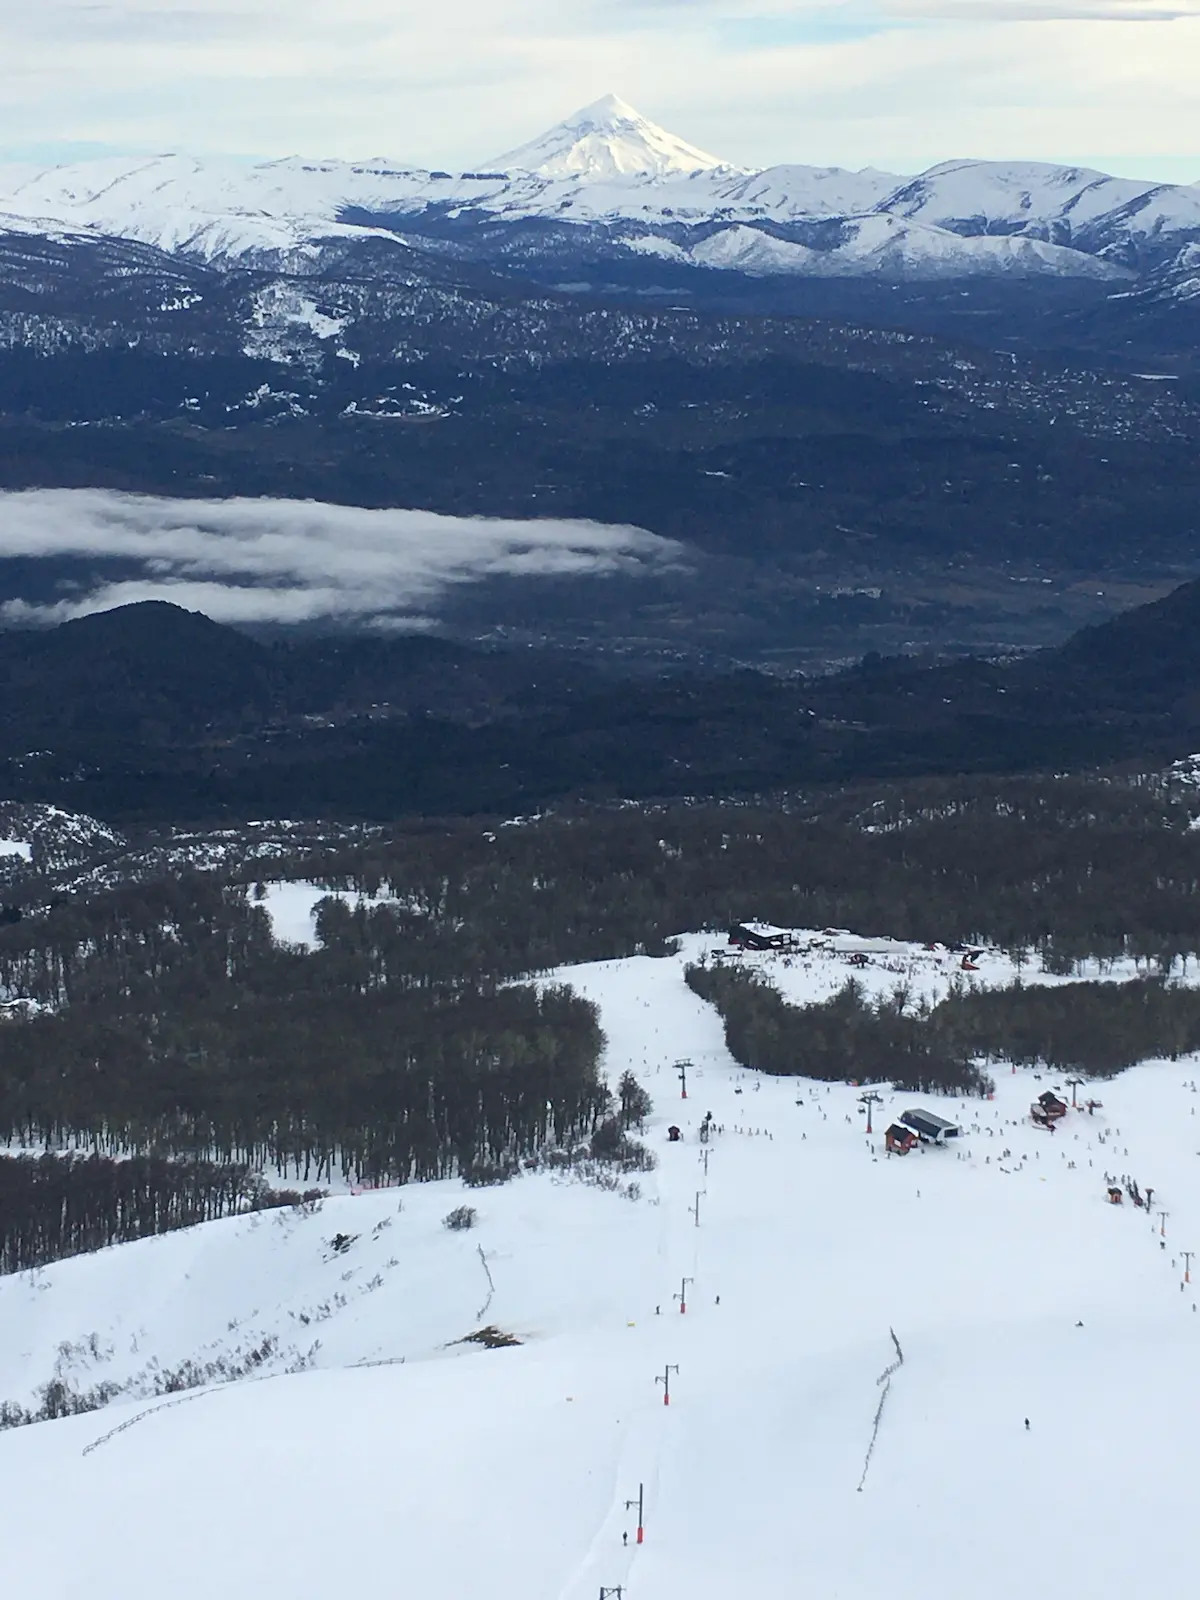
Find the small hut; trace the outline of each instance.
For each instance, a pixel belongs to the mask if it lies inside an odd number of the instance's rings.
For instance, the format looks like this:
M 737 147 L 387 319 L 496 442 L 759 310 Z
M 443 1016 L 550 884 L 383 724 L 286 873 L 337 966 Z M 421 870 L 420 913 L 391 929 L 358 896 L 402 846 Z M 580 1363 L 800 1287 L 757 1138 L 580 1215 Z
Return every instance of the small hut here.
M 1066 1116 L 1068 1109 L 1067 1103 L 1049 1090 L 1038 1096 L 1036 1103 L 1046 1118 L 1053 1121 L 1058 1120 Z
M 898 1123 L 893 1123 L 885 1132 L 885 1144 L 888 1154 L 906 1155 L 918 1142 L 918 1137 L 914 1131 Z
M 1119 1205 L 1123 1204 L 1123 1195 L 1121 1189 L 1116 1186 L 1109 1186 L 1107 1192 L 1107 1197 L 1110 1204 Z
M 669 1142 L 680 1142 L 682 1137 L 681 1130 L 677 1125 L 672 1125 L 667 1129 Z

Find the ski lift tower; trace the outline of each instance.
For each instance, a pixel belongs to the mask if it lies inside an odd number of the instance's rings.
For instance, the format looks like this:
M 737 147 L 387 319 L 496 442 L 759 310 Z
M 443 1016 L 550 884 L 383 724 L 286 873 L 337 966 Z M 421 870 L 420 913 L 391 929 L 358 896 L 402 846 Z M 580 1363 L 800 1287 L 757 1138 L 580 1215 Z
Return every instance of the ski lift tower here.
M 875 1091 L 869 1091 L 859 1096 L 859 1103 L 865 1106 L 867 1115 L 866 1132 L 869 1136 L 873 1133 L 872 1118 L 873 1106 L 882 1104 L 883 1097 Z
M 674 1068 L 679 1078 L 681 1086 L 681 1098 L 686 1100 L 688 1096 L 687 1091 L 687 1071 L 693 1067 L 693 1063 L 689 1060 L 680 1060 L 675 1062 Z

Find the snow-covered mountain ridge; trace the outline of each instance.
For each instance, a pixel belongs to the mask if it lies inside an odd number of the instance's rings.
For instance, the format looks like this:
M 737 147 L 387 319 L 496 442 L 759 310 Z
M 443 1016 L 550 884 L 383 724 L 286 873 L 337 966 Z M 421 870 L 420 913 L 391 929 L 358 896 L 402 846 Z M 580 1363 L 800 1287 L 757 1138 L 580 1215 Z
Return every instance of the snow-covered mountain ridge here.
M 946 162 L 913 179 L 868 168 L 860 172 L 786 164 L 754 172 L 720 160 L 649 121 L 611 95 L 517 149 L 470 172 L 425 171 L 383 159 L 355 162 L 288 159 L 255 164 L 172 155 L 91 160 L 58 167 L 0 166 L 0 228 L 90 230 L 209 260 L 278 262 L 318 248 L 321 241 L 450 229 L 458 238 L 473 219 L 482 225 L 579 224 L 604 231 L 615 256 L 637 254 L 751 274 L 927 278 L 1015 273 L 1120 280 L 1169 263 L 1200 236 L 1200 188 L 1140 182 L 1048 163 Z M 744 248 L 747 232 L 764 240 L 762 248 Z

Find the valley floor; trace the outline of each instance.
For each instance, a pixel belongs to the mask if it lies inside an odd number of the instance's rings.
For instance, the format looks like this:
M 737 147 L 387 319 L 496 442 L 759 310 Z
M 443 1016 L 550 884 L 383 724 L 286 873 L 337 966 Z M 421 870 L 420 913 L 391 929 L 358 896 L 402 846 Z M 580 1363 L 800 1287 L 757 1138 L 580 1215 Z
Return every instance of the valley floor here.
M 994 1100 L 933 1105 L 965 1126 L 957 1146 L 886 1157 L 881 1132 L 915 1098 L 886 1095 L 868 1138 L 854 1087 L 754 1077 L 730 1062 L 717 1016 L 683 984 L 682 961 L 637 958 L 573 969 L 561 975 L 601 1006 L 610 1078 L 631 1067 L 656 1100 L 646 1139 L 660 1160 L 636 1199 L 538 1175 L 480 1192 L 442 1183 L 330 1199 L 315 1214 L 269 1213 L 226 1221 L 0 1280 L 0 1399 L 26 1403 L 54 1369 L 79 1389 L 109 1380 L 140 1396 L 80 1417 L 0 1433 L 0 1536 L 6 1594 L 25 1600 L 410 1595 L 426 1600 L 594 1600 L 603 1587 L 646 1599 L 915 1600 L 1183 1597 L 1195 1587 L 1193 1494 L 1200 1468 L 1200 1293 L 1178 1252 L 1200 1241 L 1196 1064 L 1148 1064 L 1096 1089 L 1102 1108 L 1072 1112 L 1054 1136 L 1025 1120 L 1031 1096 L 1058 1080 L 1002 1071 Z M 191 1363 L 265 1377 L 147 1399 L 160 1375 Z M 887 962 L 924 964 L 921 983 L 948 983 L 955 963 L 904 949 L 875 951 L 875 983 L 898 981 Z M 1108 1173 L 1154 1188 L 1153 1214 L 1105 1200 Z M 476 1229 L 452 1234 L 440 1218 L 464 1201 L 479 1208 Z M 492 1326 L 523 1342 L 501 1350 L 454 1342 Z M 797 999 L 820 985 L 776 960 L 782 986 Z M 645 1486 L 645 1544 L 636 1543 L 638 1486 Z M 685 1101 L 673 1063 L 690 1060 Z M 698 1130 L 710 1110 L 717 1132 L 703 1145 Z

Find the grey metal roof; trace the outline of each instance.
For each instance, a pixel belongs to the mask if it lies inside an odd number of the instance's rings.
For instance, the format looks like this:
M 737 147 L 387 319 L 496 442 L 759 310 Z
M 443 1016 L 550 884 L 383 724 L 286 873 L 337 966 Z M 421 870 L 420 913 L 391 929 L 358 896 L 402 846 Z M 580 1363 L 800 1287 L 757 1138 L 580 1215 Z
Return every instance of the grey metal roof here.
M 958 1131 L 959 1125 L 922 1109 L 914 1109 L 901 1114 L 900 1121 L 910 1126 L 923 1128 L 929 1131 L 938 1132 Z

